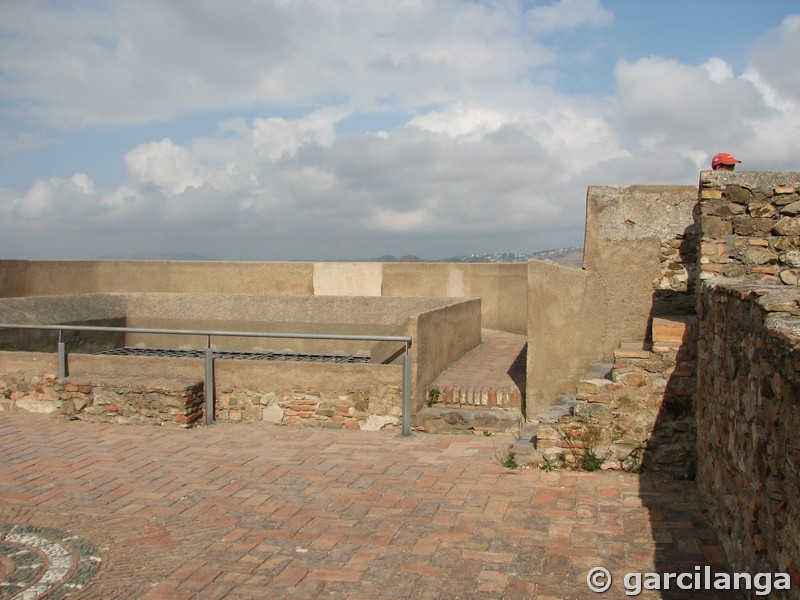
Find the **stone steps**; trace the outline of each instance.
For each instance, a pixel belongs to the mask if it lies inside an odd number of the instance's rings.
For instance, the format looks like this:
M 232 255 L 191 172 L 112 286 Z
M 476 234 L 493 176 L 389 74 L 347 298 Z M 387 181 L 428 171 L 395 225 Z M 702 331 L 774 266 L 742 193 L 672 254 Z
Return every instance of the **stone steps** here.
M 450 433 L 469 433 L 481 435 L 488 435 L 506 433 L 517 434 L 523 421 L 521 407 L 466 407 L 462 405 L 450 406 L 433 405 L 417 411 L 414 420 L 416 430 L 435 434 Z
M 592 446 L 582 441 L 599 435 L 601 439 L 599 446 L 608 457 L 609 465 L 621 465 L 625 468 L 638 468 L 643 447 L 653 440 L 653 433 L 645 433 L 654 426 L 653 408 L 669 401 L 673 411 L 691 399 L 694 373 L 694 359 L 689 342 L 695 334 L 696 318 L 693 314 L 654 318 L 651 331 L 652 343 L 623 342 L 614 353 L 614 364 L 592 364 L 577 383 L 575 394 L 561 394 L 550 408 L 537 416 L 538 429 L 532 441 L 520 438 L 518 445 L 523 452 L 531 446 L 540 453 L 541 460 L 559 455 L 569 463 Z M 675 445 L 674 455 L 685 451 L 682 447 L 684 431 L 689 425 L 680 414 L 673 422 L 662 422 L 660 429 L 668 432 L 664 450 L 655 450 L 654 456 L 663 465 L 659 467 L 667 470 L 680 463 L 681 456 L 675 457 L 669 454 L 668 449 Z M 612 428 L 617 432 L 613 435 L 609 434 Z

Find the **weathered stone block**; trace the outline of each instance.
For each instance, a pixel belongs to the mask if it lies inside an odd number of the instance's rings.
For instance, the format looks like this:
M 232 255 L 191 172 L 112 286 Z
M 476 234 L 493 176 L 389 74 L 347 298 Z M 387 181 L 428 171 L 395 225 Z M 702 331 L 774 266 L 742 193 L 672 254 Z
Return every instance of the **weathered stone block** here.
M 270 404 L 261 411 L 261 420 L 268 423 L 272 423 L 277 424 L 283 421 L 283 409 L 276 404 Z
M 796 201 L 789 204 L 785 206 L 780 209 L 780 213 L 784 215 L 793 216 L 800 215 L 800 201 Z
M 791 269 L 786 269 L 780 272 L 780 278 L 783 283 L 787 285 L 795 286 L 800 285 L 800 269 L 793 268 Z
M 790 217 L 786 216 L 781 218 L 772 228 L 772 232 L 777 235 L 794 236 L 800 235 L 800 217 Z
M 732 202 L 740 204 L 746 204 L 750 202 L 752 198 L 752 193 L 750 189 L 734 184 L 732 185 L 727 185 L 723 192 L 723 197 Z
M 774 263 L 778 262 L 778 255 L 767 248 L 759 247 L 758 246 L 754 247 L 751 246 L 744 251 L 744 259 L 748 264 L 761 265 L 769 263 Z
M 732 223 L 718 216 L 703 216 L 701 219 L 702 230 L 705 238 L 722 238 L 722 237 L 733 234 L 733 227 Z
M 736 235 L 745 236 L 760 236 L 767 235 L 773 226 L 773 219 L 757 218 L 744 215 L 733 218 L 733 230 Z
M 777 214 L 777 210 L 772 203 L 764 202 L 752 202 L 748 207 L 748 213 L 755 218 L 771 218 Z

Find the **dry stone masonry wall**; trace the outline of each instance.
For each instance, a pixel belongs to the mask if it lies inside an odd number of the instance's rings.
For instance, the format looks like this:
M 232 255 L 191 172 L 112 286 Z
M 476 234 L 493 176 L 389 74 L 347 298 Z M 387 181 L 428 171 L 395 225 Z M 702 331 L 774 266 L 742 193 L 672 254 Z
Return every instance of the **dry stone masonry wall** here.
M 700 278 L 705 279 L 722 276 L 771 284 L 799 285 L 800 279 L 800 173 L 738 173 L 711 171 L 702 173 L 700 183 L 700 203 L 702 232 L 700 266 Z
M 789 572 L 796 586 L 800 581 L 800 420 L 800 288 L 784 286 L 762 286 L 733 281 L 710 280 L 699 304 L 701 327 L 698 352 L 700 364 L 697 401 L 698 459 L 697 485 L 710 509 L 709 513 L 734 569 L 752 572 Z
M 190 427 L 201 422 L 204 406 L 204 389 L 202 381 L 182 383 L 175 381 L 166 383 L 131 381 L 97 381 L 59 380 L 55 374 L 31 375 L 17 373 L 0 376 L 0 409 L 7 411 L 20 409 L 30 412 L 57 414 L 66 418 L 85 421 L 143 425 L 174 425 L 182 427 Z
M 796 587 L 800 582 L 800 443 L 800 305 L 800 173 L 736 173 L 708 172 L 701 175 L 700 210 L 702 217 L 701 278 L 705 281 L 696 300 L 699 324 L 696 408 L 698 439 L 697 485 L 710 508 L 709 512 L 734 569 L 752 572 L 789 572 Z
M 252 388 L 241 388 L 223 391 L 217 401 L 215 419 L 223 421 L 278 424 L 339 429 L 358 429 L 375 431 L 400 427 L 402 411 L 402 390 L 400 386 L 392 385 L 367 384 L 357 390 L 335 391 L 296 386 L 269 391 Z

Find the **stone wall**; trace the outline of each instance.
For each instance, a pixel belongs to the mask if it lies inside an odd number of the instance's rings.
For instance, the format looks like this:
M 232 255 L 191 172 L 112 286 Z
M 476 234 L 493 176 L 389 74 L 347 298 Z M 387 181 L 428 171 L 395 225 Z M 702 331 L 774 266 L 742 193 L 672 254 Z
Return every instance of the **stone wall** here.
M 204 390 L 202 381 L 180 383 L 174 380 L 169 382 L 124 380 L 105 381 L 68 379 L 60 381 L 54 373 L 35 375 L 18 372 L 13 374 L 5 373 L 0 375 L 0 408 L 4 411 L 22 410 L 39 413 L 53 413 L 66 418 L 85 421 L 123 424 L 191 427 L 202 420 L 204 406 Z
M 610 375 L 585 378 L 578 382 L 575 398 L 558 404 L 539 416 L 537 447 L 544 458 L 553 464 L 563 464 L 589 469 L 619 469 L 637 472 L 641 470 L 666 472 L 680 478 L 694 477 L 695 451 L 694 397 L 696 385 L 695 327 L 693 317 L 655 318 L 653 341 L 646 349 L 635 343 L 623 344 L 615 353 Z
M 697 484 L 734 570 L 752 572 L 789 572 L 795 587 L 800 585 L 800 432 L 800 289 L 779 284 L 770 286 L 723 279 L 708 279 L 699 300 L 699 362 L 697 403 L 698 459 Z
M 402 412 L 402 388 L 398 385 L 367 384 L 354 389 L 336 391 L 331 388 L 322 390 L 298 385 L 292 387 L 267 391 L 263 389 L 245 388 L 222 391 L 216 404 L 216 420 L 222 421 L 277 424 L 340 429 L 360 429 L 370 431 L 400 428 Z
M 0 352 L 0 411 L 23 410 L 29 412 L 55 414 L 69 419 L 126 424 L 194 426 L 204 422 L 204 364 L 202 359 L 75 355 L 72 362 L 76 375 L 61 381 L 56 376 L 56 361 L 54 355 L 34 352 Z M 260 362 L 216 359 L 215 364 L 215 419 L 221 421 L 375 430 L 400 428 L 402 412 L 402 366 L 336 363 Z
M 721 276 L 772 284 L 798 285 L 800 279 L 800 173 L 743 172 L 707 171 L 700 174 L 700 211 L 702 226 L 700 277 L 705 279 Z

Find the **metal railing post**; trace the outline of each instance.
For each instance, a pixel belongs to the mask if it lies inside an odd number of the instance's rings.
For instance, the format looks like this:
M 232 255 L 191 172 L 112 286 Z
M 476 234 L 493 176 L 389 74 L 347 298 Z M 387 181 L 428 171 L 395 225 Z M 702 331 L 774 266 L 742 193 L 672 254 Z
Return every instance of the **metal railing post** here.
M 66 345 L 62 338 L 62 330 L 59 328 L 58 343 L 57 355 L 58 361 L 58 378 L 61 380 L 65 379 L 67 375 L 66 354 Z
M 402 431 L 401 436 L 408 437 L 412 435 L 411 430 L 411 359 L 409 351 L 409 343 L 405 341 L 405 349 L 403 359 L 403 374 L 402 397 Z
M 204 383 L 205 405 L 205 425 L 211 425 L 215 423 L 215 389 L 213 355 L 213 351 L 211 347 L 210 334 L 207 338 L 207 345 L 205 351 L 205 378 Z

